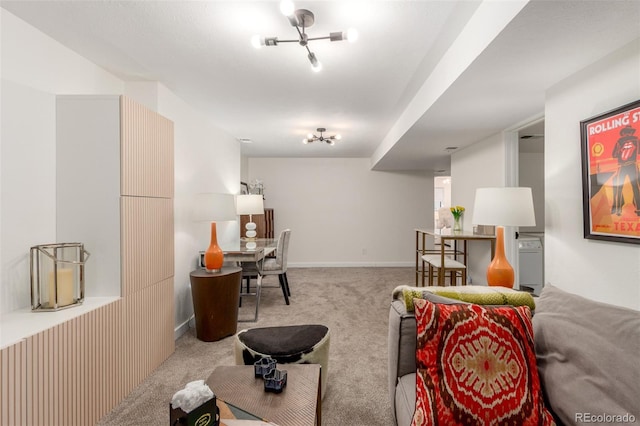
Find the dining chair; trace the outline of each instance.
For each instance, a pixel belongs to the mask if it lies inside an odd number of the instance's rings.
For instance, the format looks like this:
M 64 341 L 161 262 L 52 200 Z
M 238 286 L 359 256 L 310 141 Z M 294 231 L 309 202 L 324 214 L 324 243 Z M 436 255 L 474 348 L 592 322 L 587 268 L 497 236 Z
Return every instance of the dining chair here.
M 258 265 L 251 262 L 242 262 L 241 266 L 242 268 L 242 280 L 246 280 L 247 285 L 246 287 L 246 291 L 243 291 L 241 281 L 240 292 L 240 296 L 239 305 L 242 306 L 242 298 L 245 296 L 250 296 L 255 297 L 255 312 L 253 322 L 258 321 L 260 299 L 262 286 L 262 278 L 260 275 Z M 251 291 L 250 284 L 251 279 L 256 279 L 256 284 L 255 291 Z M 239 322 L 246 321 L 238 319 Z
M 262 276 L 277 275 L 279 280 L 280 285 L 287 305 L 290 304 L 289 298 L 291 295 L 287 275 L 286 276 L 287 269 L 288 247 L 291 233 L 290 229 L 285 229 L 280 234 L 277 245 L 275 258 L 266 258 L 262 264 L 262 268 L 260 272 Z
M 447 228 L 452 228 L 454 219 L 453 215 L 449 207 L 442 207 L 437 210 L 437 224 L 436 228 L 440 229 Z

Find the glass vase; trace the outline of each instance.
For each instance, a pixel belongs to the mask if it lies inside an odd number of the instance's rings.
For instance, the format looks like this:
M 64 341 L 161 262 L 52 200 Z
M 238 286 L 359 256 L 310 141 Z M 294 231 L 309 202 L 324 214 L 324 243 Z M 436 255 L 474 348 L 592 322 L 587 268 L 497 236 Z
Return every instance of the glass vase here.
M 462 216 L 456 216 L 458 217 L 454 217 L 453 230 L 453 232 L 462 232 L 463 228 L 462 221 Z

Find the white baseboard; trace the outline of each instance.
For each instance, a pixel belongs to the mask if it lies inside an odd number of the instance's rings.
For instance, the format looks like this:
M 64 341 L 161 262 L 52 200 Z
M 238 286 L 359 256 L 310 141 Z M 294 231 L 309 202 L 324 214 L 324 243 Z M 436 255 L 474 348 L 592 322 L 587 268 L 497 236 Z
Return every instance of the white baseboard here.
M 185 321 L 179 325 L 174 329 L 174 340 L 178 339 L 189 330 L 191 321 L 195 319 L 193 315 L 190 317 Z
M 306 262 L 288 262 L 288 268 L 317 268 L 324 267 L 328 268 L 335 267 L 333 268 L 346 267 L 416 267 L 414 262 L 399 261 L 395 262 L 373 262 L 369 261 L 367 262 L 324 262 L 320 263 Z

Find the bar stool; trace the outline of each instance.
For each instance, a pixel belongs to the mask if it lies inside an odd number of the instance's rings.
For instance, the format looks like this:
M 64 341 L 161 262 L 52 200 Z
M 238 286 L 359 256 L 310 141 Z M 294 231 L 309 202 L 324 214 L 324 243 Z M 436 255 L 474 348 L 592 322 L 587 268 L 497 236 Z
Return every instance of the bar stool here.
M 449 273 L 450 281 L 450 286 L 456 286 L 456 280 L 459 273 L 462 280 L 462 285 L 466 285 L 466 265 L 451 258 L 444 256 L 444 267 L 442 264 L 442 257 L 439 255 L 423 255 L 422 260 L 428 264 L 428 273 L 429 285 L 433 285 L 434 269 L 438 274 L 438 285 L 444 284 L 444 278 L 447 272 Z

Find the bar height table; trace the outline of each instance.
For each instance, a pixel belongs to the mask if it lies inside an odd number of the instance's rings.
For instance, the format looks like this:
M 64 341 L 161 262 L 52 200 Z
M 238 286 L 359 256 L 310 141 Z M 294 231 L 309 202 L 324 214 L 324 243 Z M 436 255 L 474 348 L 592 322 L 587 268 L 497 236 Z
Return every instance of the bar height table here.
M 468 241 L 481 240 L 490 242 L 491 246 L 491 259 L 493 259 L 495 252 L 495 243 L 496 239 L 495 235 L 483 235 L 465 231 L 453 231 L 450 229 L 441 230 L 437 229 L 415 229 L 416 235 L 416 286 L 420 285 L 425 286 L 425 270 L 424 261 L 422 261 L 422 255 L 430 253 L 441 255 L 441 264 L 444 265 L 444 259 L 445 255 L 452 255 L 456 260 L 458 256 L 462 256 L 462 263 L 468 267 Z M 441 241 L 439 250 L 432 250 L 426 249 L 426 237 L 439 237 Z M 444 285 L 444 274 L 438 274 L 438 285 Z M 453 248 L 446 249 L 446 240 L 452 240 L 454 244 Z M 462 251 L 457 247 L 460 240 L 463 244 Z

